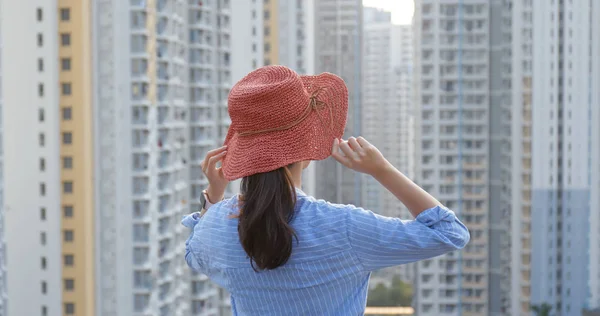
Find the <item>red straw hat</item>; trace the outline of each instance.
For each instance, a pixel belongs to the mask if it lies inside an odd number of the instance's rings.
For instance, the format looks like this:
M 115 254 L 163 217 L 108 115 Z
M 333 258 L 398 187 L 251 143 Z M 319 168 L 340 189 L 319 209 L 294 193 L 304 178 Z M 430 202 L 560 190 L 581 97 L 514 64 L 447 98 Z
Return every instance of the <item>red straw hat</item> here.
M 325 73 L 315 76 L 300 76 L 292 70 L 283 66 L 266 66 L 252 72 L 235 84 L 228 97 L 228 111 L 232 122 L 224 142 L 228 147 L 222 166 L 225 177 L 230 181 L 258 173 L 269 172 L 298 161 L 313 160 L 323 160 L 330 156 L 334 139 L 342 137 L 346 123 L 348 107 L 348 91 L 343 79 L 330 73 Z

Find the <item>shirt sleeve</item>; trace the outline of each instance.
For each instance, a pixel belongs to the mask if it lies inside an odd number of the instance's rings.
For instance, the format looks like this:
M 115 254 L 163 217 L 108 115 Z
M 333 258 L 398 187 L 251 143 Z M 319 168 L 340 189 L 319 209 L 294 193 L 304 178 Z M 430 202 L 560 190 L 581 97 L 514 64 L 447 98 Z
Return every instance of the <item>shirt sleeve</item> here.
M 200 219 L 200 213 L 196 212 L 186 216 L 183 218 L 182 223 L 185 227 L 191 228 L 191 232 L 189 237 L 186 241 L 185 245 L 186 249 L 185 260 L 188 266 L 195 271 L 200 272 L 204 272 L 204 268 L 200 261 L 196 257 L 192 249 L 192 245 L 194 234 L 194 229 L 196 225 Z
M 402 220 L 398 218 L 385 217 L 360 208 L 352 208 L 347 214 L 347 231 L 349 242 L 355 254 L 366 271 L 373 271 L 384 268 L 418 261 L 438 256 L 451 251 L 461 249 L 468 243 L 470 236 L 468 229 L 459 221 L 454 212 L 442 206 L 438 206 L 424 211 L 417 216 L 415 220 Z

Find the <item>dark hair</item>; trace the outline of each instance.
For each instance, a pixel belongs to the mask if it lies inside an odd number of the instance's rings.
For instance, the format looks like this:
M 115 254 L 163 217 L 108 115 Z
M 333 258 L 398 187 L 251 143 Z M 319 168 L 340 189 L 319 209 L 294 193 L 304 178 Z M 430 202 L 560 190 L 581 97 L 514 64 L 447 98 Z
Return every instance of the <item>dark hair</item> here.
M 296 193 L 288 167 L 283 167 L 273 171 L 244 177 L 241 182 L 241 208 L 239 217 L 238 230 L 241 245 L 249 257 L 252 268 L 256 271 L 274 269 L 286 263 L 291 255 L 293 240 L 297 238 L 296 232 L 289 224 L 293 218 L 296 201 Z

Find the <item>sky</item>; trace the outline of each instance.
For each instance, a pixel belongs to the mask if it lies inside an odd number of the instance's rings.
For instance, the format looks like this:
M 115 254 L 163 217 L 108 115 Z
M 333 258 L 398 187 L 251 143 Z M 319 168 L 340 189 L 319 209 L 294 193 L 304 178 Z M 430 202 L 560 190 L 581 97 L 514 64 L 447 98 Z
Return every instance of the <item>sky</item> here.
M 363 4 L 364 6 L 381 8 L 392 12 L 392 22 L 395 24 L 410 24 L 411 22 L 414 9 L 414 0 L 363 0 Z

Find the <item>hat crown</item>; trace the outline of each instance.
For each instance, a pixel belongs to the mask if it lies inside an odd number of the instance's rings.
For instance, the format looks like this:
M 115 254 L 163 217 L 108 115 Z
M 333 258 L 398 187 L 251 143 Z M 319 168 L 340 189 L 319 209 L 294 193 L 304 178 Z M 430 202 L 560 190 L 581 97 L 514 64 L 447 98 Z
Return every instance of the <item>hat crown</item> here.
M 238 132 L 246 132 L 281 127 L 297 119 L 305 110 L 309 102 L 309 96 L 299 75 L 289 68 L 282 66 L 266 66 L 258 69 L 250 73 L 233 86 L 228 97 L 228 111 L 232 122 L 231 127 Z

